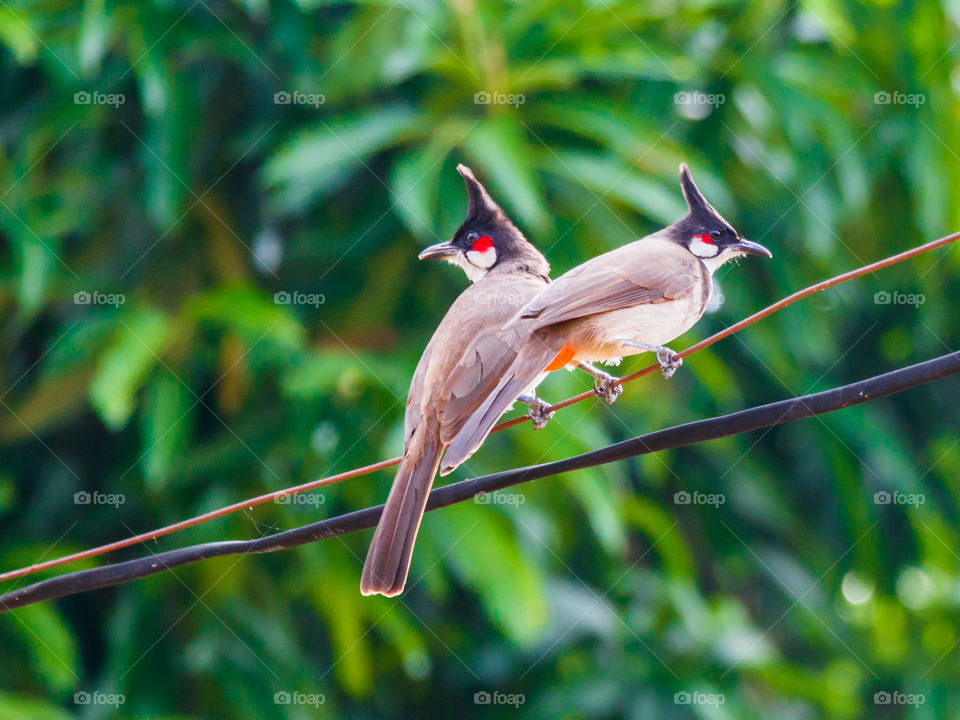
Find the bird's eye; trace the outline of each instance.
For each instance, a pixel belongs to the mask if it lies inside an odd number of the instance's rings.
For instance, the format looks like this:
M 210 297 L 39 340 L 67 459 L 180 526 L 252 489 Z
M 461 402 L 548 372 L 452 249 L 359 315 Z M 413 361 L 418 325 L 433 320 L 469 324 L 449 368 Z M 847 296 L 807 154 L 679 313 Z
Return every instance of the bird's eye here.
M 720 241 L 722 233 L 718 230 L 713 230 L 709 233 L 709 237 L 715 242 Z
M 471 244 L 477 241 L 479 237 L 478 233 L 474 231 L 472 231 L 467 234 L 467 239 Z

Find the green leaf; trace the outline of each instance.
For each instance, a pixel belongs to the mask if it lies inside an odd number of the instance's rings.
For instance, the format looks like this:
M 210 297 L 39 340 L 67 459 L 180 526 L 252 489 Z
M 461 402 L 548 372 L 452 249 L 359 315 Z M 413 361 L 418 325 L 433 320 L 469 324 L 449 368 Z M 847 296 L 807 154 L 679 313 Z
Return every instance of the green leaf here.
M 466 503 L 446 508 L 442 524 L 436 523 L 443 537 L 442 546 L 449 549 L 450 562 L 456 572 L 465 583 L 479 593 L 489 617 L 510 638 L 521 645 L 529 646 L 541 639 L 549 617 L 544 578 L 539 568 L 528 559 L 502 514 L 491 504 Z
M 145 475 L 149 486 L 156 491 L 166 485 L 187 447 L 193 424 L 192 408 L 196 399 L 179 379 L 170 372 L 162 371 L 156 374 L 149 384 L 145 395 L 141 434 L 144 452 Z
M 60 708 L 45 701 L 29 698 L 22 698 L 9 694 L 0 692 L 0 717 L 13 718 L 29 718 L 33 720 L 70 720 L 71 716 Z
M 472 160 L 482 171 L 477 173 L 480 181 L 486 183 L 488 177 L 491 193 L 508 214 L 515 212 L 518 218 L 528 224 L 532 231 L 545 231 L 550 224 L 549 217 L 542 194 L 539 189 L 541 185 L 530 161 L 530 148 L 524 136 L 520 122 L 505 114 L 486 121 L 474 128 L 464 141 L 464 145 Z M 534 139 L 529 141 L 541 147 L 539 142 Z
M 283 145 L 266 164 L 262 172 L 265 183 L 278 194 L 276 199 L 277 207 L 284 212 L 299 209 L 312 199 L 344 185 L 354 173 L 362 169 L 368 156 L 405 138 L 417 129 L 421 121 L 420 114 L 408 107 L 396 105 L 383 108 L 358 116 L 327 122 L 321 120 L 319 128 L 308 133 L 299 133 L 297 137 Z
M 13 634 L 19 637 L 29 659 L 29 663 L 49 689 L 56 693 L 61 693 L 75 686 L 79 678 L 78 652 L 73 634 L 52 605 L 46 604 L 35 604 L 4 614 L 2 620 Z
M 196 321 L 203 321 L 235 330 L 243 339 L 250 343 L 265 341 L 274 343 L 288 350 L 301 349 L 305 341 L 305 331 L 293 312 L 290 305 L 284 304 L 279 296 L 270 297 L 251 287 L 244 285 L 235 285 L 215 289 L 195 296 L 189 304 L 188 315 Z M 308 305 L 304 306 L 311 311 L 323 310 L 323 304 L 318 297 L 319 306 Z
M 102 354 L 90 386 L 90 395 L 93 405 L 107 425 L 116 431 L 124 426 L 134 410 L 134 396 L 143 384 L 150 370 L 160 361 L 160 357 L 173 339 L 173 322 L 164 314 L 155 310 L 145 309 L 133 313 L 121 323 L 110 346 Z

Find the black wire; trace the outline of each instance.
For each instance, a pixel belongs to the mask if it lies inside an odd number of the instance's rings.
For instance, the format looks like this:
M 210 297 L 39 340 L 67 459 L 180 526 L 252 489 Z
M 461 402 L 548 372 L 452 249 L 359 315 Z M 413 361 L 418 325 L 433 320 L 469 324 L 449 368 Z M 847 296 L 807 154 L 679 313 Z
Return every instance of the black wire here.
M 477 495 L 574 470 L 592 467 L 640 455 L 725 437 L 833 411 L 892 394 L 960 372 L 960 351 L 946 355 L 834 389 L 768 404 L 726 415 L 676 426 L 634 438 L 566 459 L 507 471 L 451 484 L 431 491 L 427 505 L 428 511 L 467 500 Z M 212 557 L 231 555 L 269 553 L 376 526 L 383 508 L 379 505 L 258 539 L 206 543 L 164 552 L 146 557 L 58 576 L 0 595 L 0 613 L 54 598 L 112 586 Z

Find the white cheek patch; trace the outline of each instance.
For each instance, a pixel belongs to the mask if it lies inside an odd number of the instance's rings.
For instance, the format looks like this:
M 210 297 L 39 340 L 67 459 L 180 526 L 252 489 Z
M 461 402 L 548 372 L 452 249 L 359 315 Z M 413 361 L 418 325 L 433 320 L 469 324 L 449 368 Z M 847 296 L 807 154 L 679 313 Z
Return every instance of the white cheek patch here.
M 688 245 L 691 252 L 698 257 L 703 258 L 711 258 L 717 256 L 719 252 L 719 248 L 714 243 L 707 243 L 696 237 Z
M 472 250 L 467 251 L 466 255 L 469 262 L 478 267 L 485 269 L 489 269 L 496 263 L 497 255 L 495 248 L 492 245 L 484 251 L 480 252 Z

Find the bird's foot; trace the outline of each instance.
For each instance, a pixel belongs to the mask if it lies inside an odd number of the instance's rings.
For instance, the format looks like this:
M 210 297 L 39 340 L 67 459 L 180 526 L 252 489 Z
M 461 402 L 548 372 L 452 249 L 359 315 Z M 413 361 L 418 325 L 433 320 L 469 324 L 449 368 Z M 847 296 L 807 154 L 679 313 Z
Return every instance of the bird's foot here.
M 623 391 L 623 387 L 619 383 L 620 379 L 610 374 L 604 373 L 605 377 L 598 377 L 595 382 L 594 386 L 596 395 L 611 405 L 619 398 Z
M 549 411 L 550 404 L 540 399 L 533 396 L 519 396 L 518 400 L 529 406 L 528 415 L 532 421 L 535 430 L 539 430 L 543 429 L 554 415 L 556 411 Z
M 587 372 L 595 378 L 594 388 L 597 395 L 609 404 L 613 404 L 624 390 L 619 383 L 620 379 L 588 363 L 581 362 L 577 364 L 581 369 Z
M 619 340 L 623 344 L 640 348 L 648 351 L 655 352 L 663 376 L 668 379 L 671 378 L 678 368 L 682 365 L 683 361 L 676 352 L 665 346 L 648 344 L 631 340 Z

